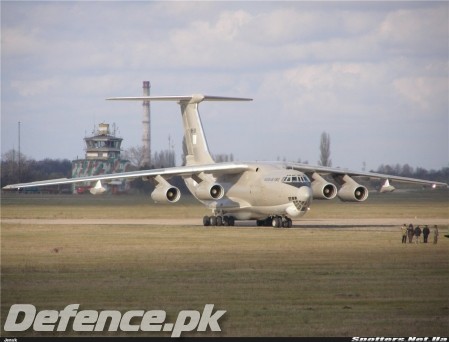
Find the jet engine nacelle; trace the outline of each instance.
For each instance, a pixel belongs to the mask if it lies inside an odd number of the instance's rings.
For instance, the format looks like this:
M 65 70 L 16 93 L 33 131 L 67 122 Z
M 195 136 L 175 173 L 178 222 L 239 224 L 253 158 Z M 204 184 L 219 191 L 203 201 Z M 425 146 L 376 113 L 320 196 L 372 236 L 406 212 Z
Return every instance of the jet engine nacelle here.
M 168 185 L 160 186 L 159 184 L 151 194 L 151 198 L 156 202 L 166 202 L 173 203 L 177 202 L 180 198 L 181 194 L 180 190 L 176 187 Z
M 313 198 L 316 199 L 325 199 L 329 200 L 335 198 L 337 194 L 337 188 L 334 184 L 326 182 L 325 180 L 324 182 L 318 181 L 314 181 L 313 183 L 312 181 L 312 186 Z
M 342 201 L 359 202 L 365 201 L 368 197 L 368 189 L 354 181 L 353 179 L 346 175 L 343 178 L 344 183 L 338 192 L 338 196 Z
M 215 184 L 211 185 L 209 183 L 203 182 L 205 183 L 200 183 L 197 187 L 195 191 L 195 195 L 198 199 L 203 200 L 216 200 L 221 199 L 224 195 L 225 192 L 223 187 L 219 184 Z
M 312 176 L 313 181 L 311 185 L 314 199 L 332 199 L 336 197 L 337 193 L 337 188 L 334 184 L 330 183 L 327 181 L 317 173 L 315 172 Z

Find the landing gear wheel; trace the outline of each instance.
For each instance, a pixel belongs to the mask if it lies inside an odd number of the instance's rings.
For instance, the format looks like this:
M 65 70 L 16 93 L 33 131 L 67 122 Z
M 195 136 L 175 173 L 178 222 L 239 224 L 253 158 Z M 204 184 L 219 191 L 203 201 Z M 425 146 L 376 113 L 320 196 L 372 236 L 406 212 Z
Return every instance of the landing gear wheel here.
M 221 216 L 217 216 L 216 219 L 216 226 L 222 226 L 223 224 L 223 218 Z
M 223 216 L 223 225 L 225 226 L 229 226 L 229 217 L 227 216 Z
M 215 216 L 211 216 L 210 219 L 210 225 L 213 226 L 217 226 L 217 217 Z
M 210 226 L 211 221 L 209 216 L 204 216 L 203 219 L 203 225 L 206 226 Z
M 204 216 L 203 219 L 203 225 L 206 226 L 234 226 L 235 224 L 235 218 L 232 216 Z
M 291 219 L 287 217 L 288 218 L 284 218 L 284 220 L 282 222 L 282 226 L 285 228 L 291 228 L 292 226 L 292 221 Z
M 280 217 L 273 217 L 272 220 L 272 227 L 277 228 L 281 227 L 282 225 L 282 221 Z

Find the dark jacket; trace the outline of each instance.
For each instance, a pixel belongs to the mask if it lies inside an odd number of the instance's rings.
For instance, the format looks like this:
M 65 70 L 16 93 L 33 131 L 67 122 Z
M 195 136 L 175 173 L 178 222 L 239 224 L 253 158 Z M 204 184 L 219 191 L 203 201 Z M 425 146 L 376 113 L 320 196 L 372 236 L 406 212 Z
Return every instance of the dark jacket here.
M 414 231 L 414 235 L 419 237 L 421 235 L 421 231 L 422 232 L 420 227 L 418 227 L 420 226 L 416 227 Z
M 423 230 L 423 234 L 424 236 L 428 236 L 430 233 L 430 229 L 426 226 Z

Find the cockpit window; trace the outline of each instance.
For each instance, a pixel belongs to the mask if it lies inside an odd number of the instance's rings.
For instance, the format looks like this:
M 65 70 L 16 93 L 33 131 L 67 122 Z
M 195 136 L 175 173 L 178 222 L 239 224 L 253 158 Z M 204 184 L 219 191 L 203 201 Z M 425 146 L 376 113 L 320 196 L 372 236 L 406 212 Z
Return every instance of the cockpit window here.
M 282 178 L 282 182 L 288 184 L 289 184 L 295 187 L 308 186 L 311 184 L 309 178 L 305 175 L 287 175 Z
M 299 176 L 295 175 L 287 175 L 289 176 L 285 176 L 282 180 L 282 182 L 287 183 L 303 183 L 310 182 L 310 181 L 307 176 L 303 175 Z
M 305 185 L 310 186 L 310 182 L 309 178 L 305 175 L 287 175 L 282 178 L 272 177 L 266 177 L 264 180 L 267 182 L 279 182 L 290 184 L 296 187 L 299 187 Z

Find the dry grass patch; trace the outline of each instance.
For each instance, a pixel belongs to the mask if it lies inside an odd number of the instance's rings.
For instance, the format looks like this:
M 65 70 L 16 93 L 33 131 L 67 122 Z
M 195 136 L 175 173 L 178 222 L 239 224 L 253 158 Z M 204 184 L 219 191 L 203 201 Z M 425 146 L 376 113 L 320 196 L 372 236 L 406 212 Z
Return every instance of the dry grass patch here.
M 289 336 L 410 335 L 443 335 L 447 332 L 448 314 L 449 248 L 448 239 L 442 239 L 438 245 L 401 245 L 396 231 L 356 231 L 341 229 L 299 229 L 283 230 L 267 228 L 225 228 L 132 226 L 63 226 L 3 225 L 2 230 L 2 320 L 13 303 L 32 303 L 41 309 L 61 309 L 71 303 L 80 303 L 83 309 L 116 309 L 124 311 L 134 309 L 165 309 L 172 318 L 182 309 L 202 309 L 206 303 L 214 303 L 217 308 L 227 310 L 220 336 Z
M 172 321 L 180 310 L 190 309 L 201 310 L 207 302 L 227 311 L 221 325 L 223 331 L 218 336 L 357 336 L 377 335 L 398 336 L 446 336 L 449 323 L 449 239 L 443 237 L 449 227 L 440 225 L 441 236 L 438 244 L 404 245 L 400 243 L 399 227 L 357 227 L 319 228 L 280 229 L 244 227 L 226 228 L 211 228 L 184 226 L 66 225 L 10 224 L 1 226 L 1 327 L 12 303 L 31 303 L 39 309 L 62 310 L 67 304 L 80 303 L 82 309 L 152 310 L 165 309 Z M 189 218 L 196 217 L 200 220 L 207 210 L 188 201 L 175 205 L 152 205 L 149 198 L 117 197 L 46 196 L 21 195 L 2 198 L 2 218 Z M 350 204 L 334 201 L 314 203 L 307 218 L 328 218 L 341 220 L 347 218 L 407 218 L 407 222 L 417 216 L 429 221 L 448 218 L 448 192 L 417 193 L 411 197 L 401 194 L 374 195 L 364 204 Z M 32 331 L 15 336 L 37 336 Z M 102 336 L 121 335 L 104 332 Z M 134 333 L 143 337 L 149 333 Z M 214 335 L 209 332 L 198 336 Z M 76 335 L 69 332 L 60 335 Z

